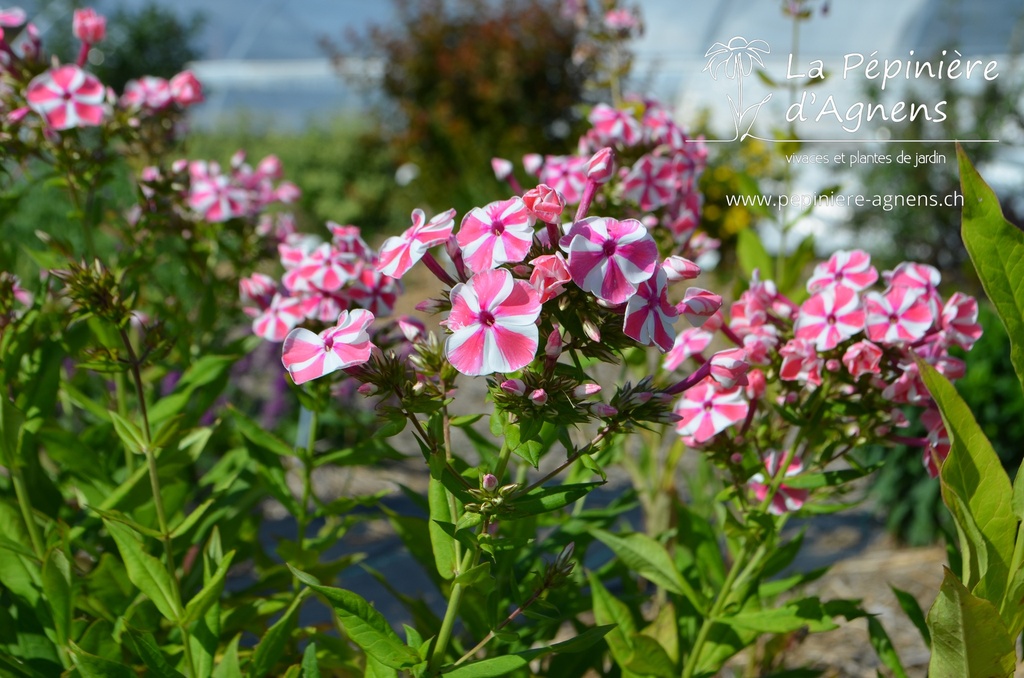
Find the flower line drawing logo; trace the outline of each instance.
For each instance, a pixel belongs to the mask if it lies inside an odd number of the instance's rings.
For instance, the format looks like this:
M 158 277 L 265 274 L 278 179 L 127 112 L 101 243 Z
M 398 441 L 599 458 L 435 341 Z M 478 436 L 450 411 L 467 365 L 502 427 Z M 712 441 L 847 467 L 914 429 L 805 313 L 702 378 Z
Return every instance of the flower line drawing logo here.
M 735 101 L 731 95 L 727 95 L 732 109 L 735 135 L 731 141 L 742 140 L 748 137 L 761 107 L 772 98 L 771 92 L 758 102 L 744 107 L 743 80 L 752 74 L 755 64 L 761 68 L 765 67 L 762 56 L 771 53 L 770 47 L 766 41 L 758 39 L 748 40 L 741 36 L 735 36 L 726 44 L 715 42 L 707 51 L 704 56 L 708 60 L 702 72 L 708 71 L 715 81 L 724 70 L 725 78 L 737 81 L 737 92 Z

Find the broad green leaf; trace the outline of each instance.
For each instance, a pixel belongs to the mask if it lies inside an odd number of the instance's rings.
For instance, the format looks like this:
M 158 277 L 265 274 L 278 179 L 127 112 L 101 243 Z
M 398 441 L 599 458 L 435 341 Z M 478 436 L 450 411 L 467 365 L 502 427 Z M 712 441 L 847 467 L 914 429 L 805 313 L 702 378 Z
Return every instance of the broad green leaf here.
M 907 592 L 891 586 L 890 587 L 893 593 L 896 597 L 901 608 L 920 633 L 926 646 L 931 647 L 931 636 L 926 621 L 925 616 L 918 602 L 914 596 Z
M 250 678 L 261 678 L 271 671 L 282 657 L 289 638 L 295 627 L 301 605 L 306 596 L 306 592 L 302 591 L 293 600 L 283 615 L 266 633 L 253 653 L 251 662 L 248 667 L 246 675 Z
M 319 678 L 321 676 L 316 656 L 316 646 L 315 642 L 310 642 L 304 651 L 301 665 L 303 678 Z
M 517 519 L 552 512 L 573 503 L 603 483 L 594 483 L 565 484 L 555 486 L 538 488 L 526 494 L 516 498 L 511 503 L 514 511 L 506 517 L 510 519 Z
M 96 656 L 84 651 L 73 642 L 69 642 L 69 647 L 76 667 L 83 678 L 135 678 L 136 674 L 126 665 Z
M 129 580 L 140 590 L 149 597 L 163 616 L 169 620 L 174 621 L 181 619 L 182 613 L 180 602 L 175 593 L 175 588 L 167 570 L 161 561 L 145 552 L 142 543 L 131 529 L 120 523 L 104 518 L 103 522 L 116 543 L 127 571 Z
M 1011 346 L 1011 361 L 1024 390 L 1024 232 L 1006 220 L 1001 210 L 997 196 L 976 171 L 959 144 L 957 150 L 964 203 L 962 211 L 962 237 L 986 293 L 1006 327 Z
M 593 609 L 595 623 L 599 625 L 613 625 L 613 629 L 606 634 L 605 639 L 614 660 L 621 666 L 626 666 L 633 654 L 633 637 L 636 633 L 636 627 L 635 622 L 627 606 L 610 594 L 595 574 L 591 573 L 587 576 L 591 588 Z
M 130 646 L 136 655 L 155 676 L 171 678 L 184 678 L 183 674 L 179 672 L 167 661 L 151 633 L 139 631 L 129 628 L 124 637 L 127 637 Z
M 409 668 L 423 661 L 416 650 L 408 647 L 400 640 L 381 613 L 376 610 L 362 597 L 352 592 L 322 585 L 310 575 L 288 566 L 299 580 L 328 600 L 343 625 L 348 636 L 368 654 L 387 666 L 397 669 Z
M 210 579 L 196 595 L 186 604 L 183 623 L 187 625 L 199 620 L 205 613 L 220 597 L 226 576 L 235 552 L 231 550 L 225 555 Z
M 968 408 L 951 383 L 928 364 L 918 360 L 920 372 L 929 391 L 939 407 L 951 444 L 951 451 L 941 467 L 941 482 L 943 498 L 953 515 L 961 538 L 961 548 L 964 554 L 964 580 L 969 591 L 994 603 L 1007 623 L 1019 610 L 1018 602 L 1005 599 L 1013 552 L 1017 521 L 1013 511 L 1011 485 L 998 457 Z
M 668 601 L 662 604 L 656 617 L 646 628 L 641 631 L 642 635 L 648 636 L 658 641 L 659 646 L 664 650 L 669 658 L 674 663 L 680 659 L 679 634 L 679 622 L 674 605 Z
M 839 628 L 818 599 L 812 597 L 792 601 L 778 608 L 747 611 L 719 619 L 720 622 L 734 627 L 762 633 L 787 633 L 806 627 L 812 632 L 820 632 Z
M 652 582 L 670 592 L 686 596 L 699 611 L 705 609 L 705 603 L 679 573 L 672 558 L 663 545 L 643 533 L 635 533 L 623 535 L 614 534 L 602 529 L 595 529 L 590 533 L 611 549 L 626 566 Z
M 458 566 L 456 559 L 456 541 L 437 523 L 455 523 L 455 518 L 451 513 L 447 490 L 439 478 L 444 471 L 443 466 L 437 470 L 438 478 L 432 472 L 428 486 L 428 497 L 430 516 L 428 527 L 435 565 L 440 576 L 446 580 L 452 579 Z
M 889 636 L 882 625 L 875 616 L 868 616 L 868 623 L 869 639 L 880 661 L 891 671 L 894 678 L 907 678 L 907 675 Z
M 57 636 L 57 643 L 62 646 L 67 644 L 73 607 L 71 573 L 70 563 L 58 544 L 48 552 L 42 568 L 42 588 L 51 611 Z
M 932 652 L 928 673 L 933 676 L 976 676 L 988 678 L 1007 678 L 1013 675 L 1016 659 L 1014 644 L 994 605 L 987 600 L 972 595 L 947 567 L 938 596 L 928 614 L 927 621 L 932 637 Z
M 371 655 L 367 655 L 365 661 L 365 670 L 362 678 L 398 678 L 399 674 L 395 669 L 384 664 Z
M 523 657 L 513 654 L 494 657 L 458 667 L 450 672 L 446 671 L 443 675 L 449 678 L 493 678 L 506 675 L 528 665 L 528 661 Z
M 634 634 L 632 640 L 634 653 L 626 668 L 638 674 L 654 676 L 661 678 L 673 678 L 679 675 L 679 670 L 669 656 L 664 648 L 655 639 L 643 634 Z

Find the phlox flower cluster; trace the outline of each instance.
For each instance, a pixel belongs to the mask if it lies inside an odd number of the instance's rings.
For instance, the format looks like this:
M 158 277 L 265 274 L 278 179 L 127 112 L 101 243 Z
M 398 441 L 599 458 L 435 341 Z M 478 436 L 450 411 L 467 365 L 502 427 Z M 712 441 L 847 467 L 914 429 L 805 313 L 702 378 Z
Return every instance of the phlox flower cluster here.
M 772 282 L 755 279 L 732 305 L 699 328 L 682 332 L 665 359 L 665 369 L 674 370 L 690 359 L 700 365 L 697 373 L 706 372 L 699 384 L 683 393 L 676 407 L 681 418 L 676 429 L 688 444 L 723 450 L 733 449 L 743 439 L 756 439 L 761 449 L 782 447 L 770 434 L 784 427 L 767 424 L 772 418 L 816 402 L 822 429 L 845 432 L 860 443 L 886 441 L 914 444 L 924 448 L 923 461 L 933 477 L 949 450 L 949 442 L 937 410 L 921 378 L 917 361 L 928 363 L 952 381 L 964 374 L 964 363 L 949 350 L 969 351 L 981 334 L 976 299 L 957 291 L 946 299 L 939 293 L 940 273 L 931 266 L 907 261 L 879 276 L 867 253 L 856 250 L 836 252 L 828 261 L 817 266 L 807 284 L 807 298 L 798 304 L 778 292 Z M 705 359 L 705 352 L 719 338 L 733 344 L 736 359 L 746 365 L 745 383 L 724 384 L 714 376 L 714 359 Z M 907 424 L 904 408 L 919 408 L 928 432 L 924 438 L 910 439 L 896 432 Z

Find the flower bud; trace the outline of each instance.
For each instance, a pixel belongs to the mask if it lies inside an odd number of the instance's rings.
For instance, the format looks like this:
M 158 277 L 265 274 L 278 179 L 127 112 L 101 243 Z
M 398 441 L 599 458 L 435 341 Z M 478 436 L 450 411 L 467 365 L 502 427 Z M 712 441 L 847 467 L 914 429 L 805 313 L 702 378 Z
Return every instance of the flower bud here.
M 586 169 L 587 179 L 597 184 L 603 184 L 610 180 L 614 174 L 614 152 L 612 148 L 608 147 L 604 147 L 595 153 L 590 159 L 587 164 Z
M 495 475 L 488 473 L 483 476 L 481 484 L 483 490 L 489 493 L 493 493 L 498 487 L 498 480 Z
M 562 337 L 559 329 L 556 325 L 548 336 L 545 346 L 545 356 L 550 359 L 556 359 L 561 355 L 562 341 Z
M 700 267 L 695 263 L 681 256 L 674 255 L 666 258 L 662 265 L 667 277 L 670 282 L 674 282 L 693 279 L 699 276 L 701 272 Z
M 443 302 L 440 300 L 431 298 L 420 302 L 413 308 L 420 312 L 430 314 L 436 314 L 443 310 L 444 306 Z
M 753 401 L 761 398 L 766 390 L 766 378 L 764 372 L 759 369 L 753 369 L 746 374 L 747 380 L 745 391 L 748 398 Z
M 600 392 L 601 390 L 601 386 L 595 383 L 585 383 L 577 386 L 573 389 L 572 394 L 575 399 L 584 399 Z
M 377 386 L 371 383 L 364 383 L 357 388 L 357 392 L 361 395 L 365 397 L 369 397 L 375 395 L 379 390 Z
M 717 352 L 710 358 L 711 375 L 716 381 L 726 388 L 731 388 L 737 385 L 747 385 L 747 379 L 746 374 L 749 368 L 744 349 L 737 348 Z
M 584 332 L 588 338 L 595 342 L 601 342 L 601 335 L 600 331 L 596 325 L 591 319 L 588 318 L 583 321 L 582 325 Z
M 592 413 L 597 416 L 603 418 L 608 418 L 616 416 L 618 413 L 618 409 L 612 406 L 602 402 L 592 404 L 590 408 Z
M 82 8 L 74 11 L 73 18 L 73 33 L 79 40 L 88 45 L 93 45 L 99 43 L 105 38 L 106 32 L 106 20 L 104 16 L 97 14 L 95 10 L 91 8 Z
M 508 394 L 516 396 L 524 396 L 526 389 L 525 383 L 522 380 L 516 379 L 510 379 L 500 383 L 500 388 Z
M 547 392 L 543 389 L 535 389 L 530 395 L 529 397 L 532 403 L 537 406 L 541 406 L 547 403 L 548 397 Z
M 191 70 L 185 70 L 172 77 L 169 82 L 171 96 L 175 103 L 184 108 L 205 101 L 201 83 Z M 278 162 L 278 175 L 272 178 L 280 177 L 280 168 Z M 263 161 L 259 164 L 262 168 Z
M 541 221 L 548 223 L 556 222 L 562 214 L 565 207 L 566 201 L 560 192 L 545 184 L 541 184 L 526 192 L 522 199 L 529 212 Z
M 491 160 L 491 166 L 496 178 L 500 181 L 503 181 L 511 175 L 513 170 L 513 164 L 509 160 L 497 157 L 493 157 Z
M 542 155 L 534 153 L 523 155 L 523 164 L 526 172 L 532 175 L 537 175 L 544 164 L 543 156 Z

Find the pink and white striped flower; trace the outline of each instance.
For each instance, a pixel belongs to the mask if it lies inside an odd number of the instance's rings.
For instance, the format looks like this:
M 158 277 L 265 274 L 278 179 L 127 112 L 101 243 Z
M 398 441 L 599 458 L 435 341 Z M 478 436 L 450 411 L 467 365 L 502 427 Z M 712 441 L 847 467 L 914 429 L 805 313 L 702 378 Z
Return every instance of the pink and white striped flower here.
M 282 342 L 290 330 L 297 326 L 315 306 L 316 301 L 300 297 L 286 297 L 276 293 L 267 307 L 253 319 L 252 329 L 254 334 L 268 341 L 275 342 Z
M 666 258 L 662 263 L 662 269 L 666 272 L 669 282 L 675 282 L 686 280 L 694 279 L 700 275 L 701 271 L 700 267 L 695 263 L 681 256 L 674 255 Z
M 747 382 L 746 375 L 749 369 L 749 365 L 745 349 L 735 348 L 716 352 L 709 360 L 711 377 L 724 388 L 728 389 L 737 386 L 745 386 Z
M 566 200 L 558 191 L 544 184 L 539 185 L 527 191 L 523 196 L 523 201 L 530 213 L 538 220 L 548 223 L 557 223 L 566 206 Z
M 98 79 L 75 65 L 64 65 L 47 71 L 37 76 L 29 83 L 26 93 L 26 97 L 29 107 L 43 117 L 49 127 L 55 130 L 66 130 L 72 128 L 101 125 L 105 114 L 105 89 Z
M 366 310 L 359 309 L 352 311 L 342 311 L 335 326 L 316 334 L 304 328 L 296 328 L 287 335 L 283 345 L 282 362 L 296 384 L 301 384 L 345 368 L 364 363 L 369 359 L 373 346 L 370 341 L 367 329 L 374 319 L 373 314 Z
M 624 197 L 637 203 L 641 210 L 648 211 L 669 204 L 676 195 L 676 176 L 669 158 L 645 154 L 633 166 L 623 180 L 622 185 Z
M 659 268 L 651 278 L 639 284 L 637 291 L 627 302 L 625 312 L 624 333 L 645 346 L 656 345 L 663 353 L 673 349 L 676 333 L 673 325 L 678 318 L 678 311 L 667 299 L 668 280 L 665 271 Z
M 549 186 L 560 193 L 565 199 L 568 204 L 578 204 L 582 197 L 587 180 L 587 171 L 588 159 L 584 157 L 572 156 L 547 156 L 539 170 L 538 178 L 540 182 Z M 527 160 L 524 156 L 524 164 L 527 164 Z
M 589 217 L 573 224 L 569 232 L 560 242 L 562 249 L 568 252 L 568 266 L 573 280 L 579 287 L 612 304 L 621 304 L 636 292 L 638 285 L 651 277 L 656 270 L 658 253 L 656 244 L 643 225 L 635 219 L 618 220 L 606 217 Z
M 970 350 L 975 342 L 981 337 L 983 331 L 981 325 L 977 323 L 978 315 L 978 308 L 976 299 L 957 291 L 946 302 L 942 310 L 940 320 L 942 333 L 946 340 L 966 350 Z
M 125 90 L 120 99 L 121 106 L 130 109 L 147 109 L 151 111 L 158 111 L 167 107 L 173 99 L 169 82 L 163 78 L 152 76 L 144 76 L 136 80 L 130 80 L 125 86 Z
M 871 341 L 886 344 L 892 344 L 900 342 L 912 342 L 922 338 L 932 326 L 933 314 L 927 298 L 927 289 L 920 287 L 894 286 L 884 293 L 872 292 L 865 294 L 864 299 L 866 314 L 866 333 Z
M 352 284 L 345 290 L 345 294 L 360 307 L 368 310 L 377 317 L 383 317 L 391 314 L 398 297 L 402 290 L 401 284 L 398 280 L 383 274 L 379 270 L 369 267 L 363 267 L 355 278 Z
M 549 300 L 558 296 L 564 291 L 564 287 L 572 278 L 565 260 L 561 253 L 557 252 L 550 255 L 542 255 L 537 257 L 530 262 L 533 267 L 530 276 L 530 283 L 538 293 L 540 303 L 545 303 Z
M 885 272 L 884 277 L 889 287 L 908 287 L 922 290 L 924 298 L 927 302 L 934 316 L 938 316 L 942 305 L 942 300 L 937 288 L 941 281 L 941 273 L 931 265 L 914 262 L 902 262 L 892 271 Z
M 865 317 L 857 292 L 853 289 L 844 285 L 834 285 L 829 287 L 822 288 L 806 300 L 801 306 L 794 327 L 796 338 L 811 340 L 819 351 L 827 351 L 864 329 Z
M 723 301 L 720 296 L 702 288 L 691 287 L 686 290 L 683 300 L 677 305 L 677 310 L 695 327 L 700 327 L 721 308 Z
M 99 14 L 92 8 L 84 8 L 80 9 L 76 9 L 73 14 L 73 35 L 87 45 L 94 45 L 102 41 L 106 35 L 106 21 L 105 17 Z
M 684 362 L 691 357 L 700 355 L 710 344 L 714 337 L 713 333 L 702 328 L 692 327 L 684 330 L 678 334 L 672 348 L 665 356 L 663 362 L 664 369 L 668 371 L 674 371 Z
M 690 438 L 696 443 L 704 442 L 745 418 L 749 409 L 749 403 L 745 400 L 742 388 L 738 387 L 727 389 L 718 384 L 714 379 L 708 377 L 684 392 L 674 411 L 681 418 L 677 425 L 677 434 Z
M 788 512 L 800 510 L 810 494 L 808 490 L 792 488 L 781 483 L 767 508 L 772 515 L 782 515 Z M 748 486 L 754 491 L 756 498 L 760 501 L 764 501 L 768 494 L 772 480 L 778 473 L 780 468 L 780 461 L 778 453 L 772 450 L 764 460 L 767 475 L 759 472 L 753 475 L 748 481 Z M 802 473 L 803 466 L 801 461 L 793 458 L 791 454 L 785 454 L 782 462 L 785 466 L 784 477 L 791 477 Z
M 457 284 L 450 292 L 452 309 L 445 324 L 452 333 L 445 342 L 445 353 L 448 359 L 459 372 L 471 376 L 510 372 L 528 365 L 534 358 L 539 342 L 539 331 L 536 324 L 541 308 L 536 291 L 525 281 L 515 280 L 510 272 L 503 268 L 479 272 L 464 283 Z
M 287 289 L 293 292 L 302 292 L 315 289 L 327 292 L 335 292 L 358 275 L 360 268 L 359 258 L 351 252 L 345 252 L 330 243 L 322 243 L 302 259 L 300 263 L 289 270 L 283 278 L 283 283 Z
M 814 343 L 803 339 L 793 338 L 778 350 L 783 359 L 779 374 L 780 379 L 786 381 L 797 381 L 813 386 L 821 385 L 821 377 L 820 372 L 824 362 L 817 354 Z
M 454 227 L 455 210 L 451 209 L 437 215 L 425 223 L 425 213 L 420 209 L 415 209 L 412 213 L 412 226 L 401 235 L 388 238 L 381 247 L 377 268 L 379 272 L 396 279 L 403 277 L 408 270 L 425 255 L 430 248 L 446 242 L 450 236 Z
M 877 270 L 871 265 L 870 255 L 860 250 L 846 251 L 842 250 L 834 253 L 827 262 L 819 263 L 815 268 L 807 283 L 807 290 L 812 293 L 825 288 L 840 285 L 847 287 L 855 291 L 861 291 L 875 283 L 878 278 Z
M 883 353 L 882 349 L 870 341 L 862 340 L 851 345 L 844 353 L 842 361 L 853 378 L 857 379 L 865 374 L 880 374 L 880 363 Z
M 239 282 L 240 297 L 243 304 L 243 311 L 248 315 L 255 317 L 262 311 L 268 308 L 277 290 L 277 282 L 267 274 L 255 273 L 251 276 L 241 278 Z
M 249 195 L 245 189 L 233 183 L 230 178 L 222 173 L 218 164 L 204 161 L 194 161 L 188 166 L 191 179 L 186 202 L 191 209 L 203 219 L 210 222 L 223 222 L 246 214 L 249 204 Z
M 170 93 L 174 102 L 184 108 L 204 101 L 202 85 L 191 70 L 185 70 L 172 77 L 168 84 Z M 264 161 L 260 162 L 259 171 L 264 175 Z M 269 176 L 272 180 L 280 177 L 279 176 Z
M 514 197 L 508 200 L 493 202 L 482 208 L 474 208 L 463 219 L 456 240 L 463 253 L 464 260 L 472 272 L 478 273 L 508 262 L 518 262 L 523 260 L 532 246 L 535 218 L 530 212 L 521 198 Z
M 588 119 L 592 126 L 593 132 L 599 145 L 608 146 L 619 144 L 626 146 L 632 146 L 642 141 L 642 128 L 639 122 L 628 112 L 617 109 L 607 104 L 602 103 L 595 106 L 588 115 Z

